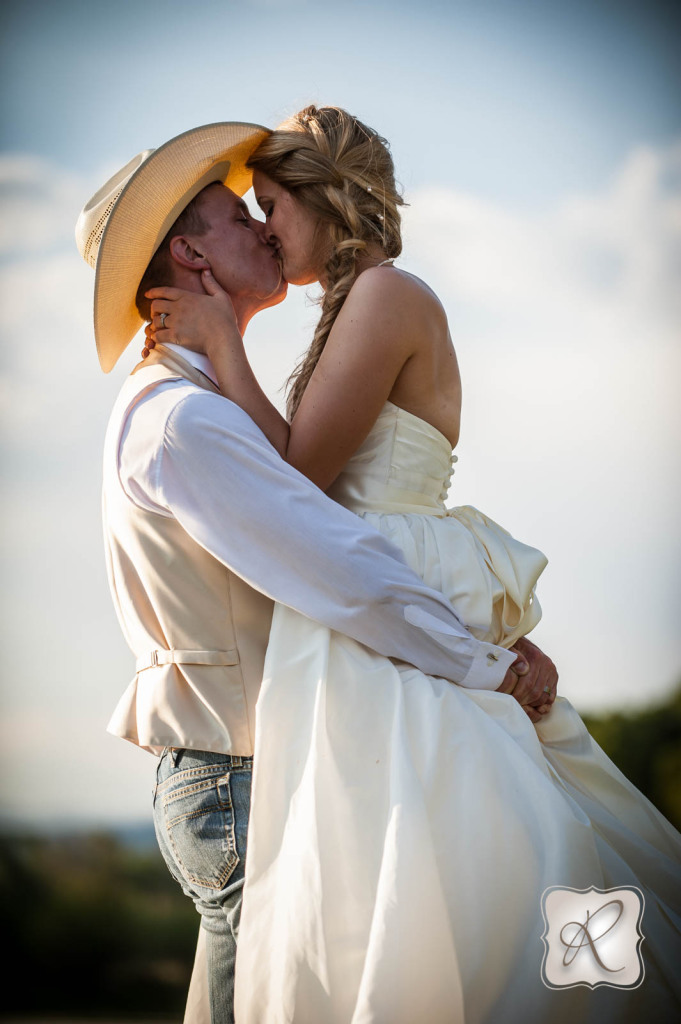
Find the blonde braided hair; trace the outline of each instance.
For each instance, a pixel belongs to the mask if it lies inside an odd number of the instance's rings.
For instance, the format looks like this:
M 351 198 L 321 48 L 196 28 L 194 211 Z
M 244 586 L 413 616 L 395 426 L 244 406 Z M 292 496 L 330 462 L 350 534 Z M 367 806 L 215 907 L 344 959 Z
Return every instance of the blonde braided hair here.
M 259 170 L 291 193 L 327 227 L 330 253 L 324 269 L 325 289 L 321 302 L 321 315 L 310 346 L 288 379 L 287 409 L 289 420 L 293 417 L 312 373 L 321 355 L 334 322 L 357 276 L 357 258 L 371 243 L 379 245 L 386 258 L 396 258 L 402 250 L 399 207 L 404 203 L 396 188 L 393 163 L 386 140 L 341 108 L 308 106 L 286 121 L 261 144 L 247 163 L 250 168 Z

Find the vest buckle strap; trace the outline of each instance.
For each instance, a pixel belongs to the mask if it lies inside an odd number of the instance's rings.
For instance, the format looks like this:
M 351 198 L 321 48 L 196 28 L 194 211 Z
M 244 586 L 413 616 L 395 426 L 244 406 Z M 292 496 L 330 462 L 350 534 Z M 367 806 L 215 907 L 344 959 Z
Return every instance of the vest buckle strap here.
M 219 651 L 215 650 L 187 650 L 173 649 L 169 650 L 155 649 L 137 658 L 136 667 L 137 674 L 155 667 L 172 665 L 232 666 L 239 663 L 239 657 L 237 649 Z

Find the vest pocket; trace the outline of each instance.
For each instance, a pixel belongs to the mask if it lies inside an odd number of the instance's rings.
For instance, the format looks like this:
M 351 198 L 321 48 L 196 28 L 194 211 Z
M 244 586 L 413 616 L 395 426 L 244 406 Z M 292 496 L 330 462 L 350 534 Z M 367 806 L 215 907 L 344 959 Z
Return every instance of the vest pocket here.
M 178 779 L 178 788 L 167 789 L 163 796 L 163 808 L 166 833 L 176 861 L 187 881 L 215 893 L 227 885 L 239 862 L 236 843 L 234 813 L 229 772 L 217 775 L 214 767 L 207 769 L 207 777 L 192 773 L 191 781 Z

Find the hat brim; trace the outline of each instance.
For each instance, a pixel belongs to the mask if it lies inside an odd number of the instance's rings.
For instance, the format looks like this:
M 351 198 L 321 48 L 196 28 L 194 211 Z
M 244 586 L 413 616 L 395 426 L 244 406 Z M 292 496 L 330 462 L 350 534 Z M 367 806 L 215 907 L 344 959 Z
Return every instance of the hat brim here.
M 94 299 L 94 330 L 99 359 L 103 372 L 108 373 L 144 322 L 137 311 L 135 300 L 140 281 L 152 257 L 179 214 L 205 186 L 220 181 L 241 197 L 251 187 L 252 173 L 245 167 L 246 161 L 271 130 L 259 125 L 239 122 L 221 122 L 193 129 L 174 138 L 151 153 L 125 185 L 109 217 L 101 239 L 97 260 Z

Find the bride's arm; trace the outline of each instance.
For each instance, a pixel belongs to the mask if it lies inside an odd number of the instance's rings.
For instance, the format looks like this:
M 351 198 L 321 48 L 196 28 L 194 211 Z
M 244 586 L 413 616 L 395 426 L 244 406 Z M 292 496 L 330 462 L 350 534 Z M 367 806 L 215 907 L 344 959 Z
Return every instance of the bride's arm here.
M 428 333 L 426 326 L 433 312 L 424 303 L 424 291 L 400 272 L 386 268 L 373 268 L 363 272 L 355 282 L 332 328 L 323 351 L 305 390 L 292 422 L 286 458 L 289 462 L 323 489 L 329 487 L 371 430 L 405 366 L 416 354 Z
M 154 299 L 172 297 L 176 335 L 168 331 L 167 340 L 175 340 L 207 355 L 213 365 L 222 394 L 246 410 L 284 459 L 323 489 L 328 488 L 369 433 L 405 364 L 414 354 L 420 341 L 421 291 L 416 294 L 393 272 L 377 268 L 365 271 L 354 284 L 336 320 L 292 422 L 288 424 L 262 392 L 248 361 L 228 298 L 209 272 L 204 272 L 203 281 L 206 297 L 173 289 L 157 289 L 147 294 Z M 155 331 L 156 339 L 164 341 L 164 331 Z M 158 307 L 155 301 L 151 310 L 156 314 Z M 184 301 L 174 303 L 180 295 Z
M 258 425 L 275 449 L 285 457 L 289 439 L 289 425 L 261 389 L 248 361 L 230 297 L 217 283 L 209 270 L 204 270 L 202 274 L 203 294 L 165 286 L 152 289 L 145 294 L 151 301 L 152 322 L 145 331 L 151 348 L 157 342 L 174 342 L 194 351 L 207 355 L 215 372 L 221 394 L 245 410 Z M 160 318 L 164 311 L 170 319 L 168 326 L 160 326 Z

